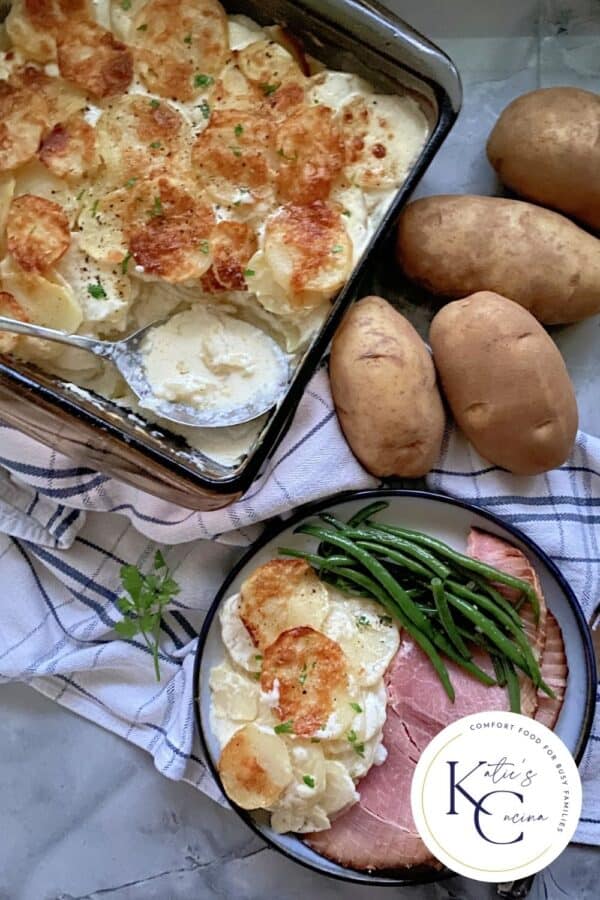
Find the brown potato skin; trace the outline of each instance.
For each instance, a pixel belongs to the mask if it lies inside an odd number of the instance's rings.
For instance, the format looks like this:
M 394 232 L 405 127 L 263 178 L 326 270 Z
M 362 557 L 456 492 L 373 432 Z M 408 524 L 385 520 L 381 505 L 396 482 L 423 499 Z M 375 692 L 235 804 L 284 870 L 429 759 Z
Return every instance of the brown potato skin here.
M 386 301 L 371 295 L 357 302 L 345 317 L 333 340 L 330 359 L 330 376 L 333 397 L 341 426 L 353 452 L 368 471 L 377 476 L 421 477 L 430 471 L 439 456 L 445 423 L 445 414 L 437 386 L 434 366 L 427 348 L 411 324 Z
M 600 94 L 572 87 L 553 87 L 534 91 L 517 98 L 503 110 L 487 142 L 487 157 L 503 183 L 521 196 L 572 216 L 596 230 L 600 231 Z
M 479 453 L 494 464 L 519 475 L 535 475 L 560 466 L 567 459 L 575 440 L 578 424 L 578 413 L 574 390 L 562 358 L 554 342 L 533 316 L 516 303 L 492 292 L 482 292 L 445 305 L 433 319 L 430 331 L 430 343 L 445 395 L 458 425 Z
M 400 218 L 397 241 L 397 258 L 407 276 L 433 293 L 452 299 L 460 298 L 479 291 L 494 291 L 522 305 L 544 324 L 565 324 L 579 321 L 600 311 L 600 241 L 558 213 L 521 201 L 471 195 L 438 195 L 417 200 L 406 207 Z

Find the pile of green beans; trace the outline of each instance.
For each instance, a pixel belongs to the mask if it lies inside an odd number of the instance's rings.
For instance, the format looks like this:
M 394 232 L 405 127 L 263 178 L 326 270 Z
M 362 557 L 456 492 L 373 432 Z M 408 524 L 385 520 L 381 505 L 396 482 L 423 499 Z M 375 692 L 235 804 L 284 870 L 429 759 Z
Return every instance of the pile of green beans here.
M 320 577 L 346 594 L 374 599 L 400 624 L 428 656 L 448 696 L 454 702 L 455 692 L 443 657 L 450 659 L 484 684 L 506 687 L 512 712 L 521 712 L 519 669 L 540 689 L 550 696 L 555 696 L 544 681 L 517 610 L 523 602 L 530 602 L 537 622 L 539 618 L 539 598 L 530 584 L 457 551 L 435 538 L 413 530 L 376 522 L 374 517 L 389 506 L 382 501 L 365 506 L 346 523 L 331 514 L 322 514 L 320 523 L 300 525 L 295 531 L 315 537 L 320 542 L 316 553 L 280 547 L 280 554 L 304 559 L 320 573 Z M 475 664 L 471 658 L 474 645 L 483 648 L 491 657 L 495 678 Z M 494 583 L 505 585 L 519 592 L 521 598 L 514 606 L 494 588 Z

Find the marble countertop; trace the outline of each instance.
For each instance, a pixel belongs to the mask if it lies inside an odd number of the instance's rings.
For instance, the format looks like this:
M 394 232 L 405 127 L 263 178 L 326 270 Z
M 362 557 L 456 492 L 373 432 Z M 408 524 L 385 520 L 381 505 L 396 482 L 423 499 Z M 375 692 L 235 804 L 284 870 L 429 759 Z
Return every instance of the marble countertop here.
M 211 900 L 215 898 L 299 900 L 309 895 L 328 900 L 342 893 L 347 900 L 378 900 L 401 893 L 397 889 L 345 886 L 296 866 L 263 845 L 231 812 L 225 811 L 187 785 L 170 782 L 157 774 L 146 754 L 57 706 L 21 684 L 0 687 L 0 900 Z M 498 186 L 483 153 L 484 141 L 499 111 L 516 95 L 538 86 L 569 83 L 598 90 L 600 74 L 600 0 L 505 0 L 501 4 L 477 0 L 388 0 L 388 4 L 416 27 L 434 38 L 454 59 L 463 77 L 465 96 L 460 120 L 420 186 L 418 193 L 457 192 L 494 193 Z M 598 351 L 600 332 L 600 317 L 554 332 L 577 388 L 582 427 L 600 435 Z M 536 900 L 560 900 L 564 897 L 591 898 L 597 896 L 600 850 L 572 845 L 535 883 L 531 896 Z M 482 900 L 494 896 L 493 888 L 455 877 L 437 885 L 405 890 L 412 900 Z M 416 325 L 426 313 L 410 308 Z

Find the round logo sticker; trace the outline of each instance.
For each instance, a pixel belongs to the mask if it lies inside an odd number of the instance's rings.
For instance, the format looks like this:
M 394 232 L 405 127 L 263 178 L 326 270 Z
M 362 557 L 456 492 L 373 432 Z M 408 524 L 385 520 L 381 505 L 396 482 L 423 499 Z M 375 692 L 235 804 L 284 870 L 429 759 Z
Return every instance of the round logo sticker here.
M 507 881 L 537 873 L 561 854 L 574 834 L 580 815 L 582 798 L 580 777 L 573 757 L 561 739 L 544 725 L 523 715 L 506 712 L 485 712 L 467 716 L 451 724 L 432 740 L 421 755 L 413 777 L 411 792 L 412 814 L 421 838 L 435 857 L 454 872 L 484 882 Z

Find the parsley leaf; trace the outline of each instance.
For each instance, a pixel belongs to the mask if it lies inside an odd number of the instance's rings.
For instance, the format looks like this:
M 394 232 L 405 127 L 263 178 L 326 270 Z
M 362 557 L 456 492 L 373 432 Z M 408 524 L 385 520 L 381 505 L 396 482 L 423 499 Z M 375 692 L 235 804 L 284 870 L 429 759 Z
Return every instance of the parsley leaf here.
M 234 129 L 234 133 L 236 137 L 240 137 L 243 133 L 244 130 L 242 125 L 238 123 L 235 127 Z
M 365 628 L 370 628 L 371 624 L 369 620 L 365 615 L 362 614 L 354 618 L 358 629 Z
M 212 85 L 214 82 L 214 78 L 209 75 L 200 73 L 195 75 L 194 80 L 194 85 L 197 87 L 206 87 Z
M 121 8 L 125 11 L 127 11 L 131 9 L 132 4 L 131 0 L 122 0 L 121 4 Z
M 343 252 L 343 248 L 342 246 L 338 244 L 333 247 L 331 252 L 334 254 L 338 254 Z
M 174 595 L 180 593 L 180 587 L 171 576 L 165 560 L 161 552 L 157 550 L 153 563 L 153 572 L 145 576 L 136 566 L 130 565 L 122 566 L 120 574 L 122 586 L 129 596 L 123 596 L 116 602 L 119 609 L 126 617 L 115 625 L 115 630 L 122 638 L 130 638 L 140 633 L 152 653 L 157 681 L 160 681 L 159 652 L 159 632 L 163 611 Z
M 260 83 L 259 86 L 263 92 L 264 96 L 269 96 L 275 93 L 281 85 L 281 83 Z
M 135 30 L 144 32 L 147 31 L 148 25 L 149 24 L 145 23 L 141 25 Z
M 96 215 L 99 203 L 99 199 L 96 199 L 93 204 L 92 208 L 91 209 L 91 215 L 94 217 Z
M 78 194 L 76 197 L 76 201 L 79 202 L 80 202 L 83 197 L 85 193 L 85 189 L 82 189 Z
M 99 280 L 97 283 L 88 284 L 87 288 L 87 292 L 95 299 L 105 299 L 107 296 L 106 292 Z
M 364 757 L 365 751 L 365 747 L 363 742 L 358 742 L 357 734 L 353 729 L 347 733 L 347 740 L 352 746 L 354 750 L 359 756 Z
M 154 141 L 149 144 L 151 149 L 161 149 L 162 145 L 160 141 Z
M 275 726 L 273 730 L 275 734 L 293 733 L 293 723 L 291 719 L 287 721 Z
M 204 239 L 199 242 L 199 250 L 204 254 L 208 254 L 209 252 L 209 244 L 208 240 Z
M 361 713 L 362 711 L 362 707 L 356 702 L 351 702 L 350 705 L 353 710 L 357 713 Z
M 192 36 L 191 34 L 187 34 L 183 39 L 185 44 L 190 45 L 191 45 L 192 41 Z
M 160 107 L 160 102 L 159 100 L 154 98 L 150 101 L 150 105 L 152 109 L 156 109 Z
M 248 268 L 244 270 L 244 277 L 246 278 L 255 276 L 256 272 L 253 270 L 249 268 Z
M 200 108 L 203 118 L 208 119 L 210 118 L 211 111 L 210 106 L 206 100 L 205 100 L 200 104 Z
M 124 184 L 125 188 L 129 189 L 133 187 L 137 181 L 137 177 L 132 177 Z
M 314 789 L 315 785 L 315 780 L 312 776 L 308 775 L 304 775 L 303 778 L 303 783 L 309 787 Z
M 346 209 L 344 209 L 341 214 L 347 217 L 351 217 L 352 214 L 350 210 Z
M 121 271 L 123 275 L 127 274 L 128 268 L 129 263 L 132 257 L 132 254 L 129 250 L 126 255 L 123 259 L 121 263 Z
M 160 216 L 163 214 L 163 209 L 162 202 L 160 196 L 155 196 L 153 206 L 149 212 L 149 216 L 152 218 Z
M 230 146 L 229 148 L 236 157 L 238 157 L 238 158 L 242 156 L 242 151 L 239 147 L 235 146 Z
M 305 686 L 304 685 L 308 676 L 308 671 L 306 661 L 303 666 L 300 674 L 298 680 L 301 686 Z

